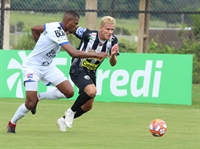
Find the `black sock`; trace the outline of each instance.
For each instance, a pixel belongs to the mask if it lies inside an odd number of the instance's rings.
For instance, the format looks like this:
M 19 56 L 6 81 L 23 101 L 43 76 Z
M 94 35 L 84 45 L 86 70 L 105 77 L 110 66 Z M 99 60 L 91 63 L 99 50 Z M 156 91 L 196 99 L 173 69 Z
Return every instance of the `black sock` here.
M 74 119 L 81 116 L 83 114 L 87 112 L 87 111 L 82 110 L 82 108 L 79 108 L 75 114 L 74 117 Z M 65 118 L 65 116 L 62 117 Z
M 80 107 L 75 114 L 74 117 L 75 118 L 79 117 L 83 114 L 87 112 L 88 111 L 85 111 Z
M 86 94 L 88 93 L 82 92 L 78 97 L 74 103 L 71 108 L 71 110 L 75 112 L 84 104 L 89 100 L 93 98 L 88 95 Z

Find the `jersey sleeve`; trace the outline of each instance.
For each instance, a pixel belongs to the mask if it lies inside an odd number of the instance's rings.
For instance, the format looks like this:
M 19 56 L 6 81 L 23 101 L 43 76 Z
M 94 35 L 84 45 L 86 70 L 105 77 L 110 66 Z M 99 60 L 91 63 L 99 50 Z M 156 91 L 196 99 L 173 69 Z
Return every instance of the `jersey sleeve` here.
M 48 27 L 47 23 L 45 27 L 48 35 L 48 36 L 51 40 L 55 42 L 59 45 L 62 46 L 66 44 L 69 44 L 69 42 L 65 32 L 62 28 L 63 27 L 61 27 L 57 25 L 51 25 L 53 26 L 49 25 Z
M 80 27 L 78 27 L 74 33 L 75 36 L 80 39 L 84 39 L 87 35 L 87 33 L 90 31 L 86 28 Z

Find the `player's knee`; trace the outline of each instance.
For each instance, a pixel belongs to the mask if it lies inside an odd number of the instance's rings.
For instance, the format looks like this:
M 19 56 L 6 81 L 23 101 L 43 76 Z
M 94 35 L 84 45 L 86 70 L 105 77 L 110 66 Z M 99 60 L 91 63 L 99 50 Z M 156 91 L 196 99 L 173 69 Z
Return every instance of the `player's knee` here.
M 91 97 L 92 98 L 94 98 L 96 96 L 97 90 L 94 84 L 89 84 L 91 85 L 87 85 L 84 89 L 84 92 L 88 94 L 87 95 Z
M 88 97 L 89 95 L 92 99 L 93 98 L 96 96 L 96 92 L 91 92 L 86 94 L 88 94 Z
M 36 98 L 32 97 L 27 97 L 26 100 L 25 105 L 28 110 L 30 110 L 35 107 L 36 104 L 38 99 L 37 100 L 37 96 Z
M 95 97 L 97 92 L 96 88 L 89 90 L 86 92 L 88 96 L 91 96 L 89 97 L 94 98 Z
M 70 98 L 73 97 L 74 93 L 74 90 L 69 90 L 64 93 L 64 94 L 66 98 Z

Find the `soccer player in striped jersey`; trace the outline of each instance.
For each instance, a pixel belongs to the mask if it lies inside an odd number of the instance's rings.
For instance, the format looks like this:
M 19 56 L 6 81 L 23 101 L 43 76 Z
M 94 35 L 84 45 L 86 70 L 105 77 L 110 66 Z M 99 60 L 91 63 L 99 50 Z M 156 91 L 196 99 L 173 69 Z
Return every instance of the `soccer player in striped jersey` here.
M 91 110 L 95 96 L 97 92 L 96 85 L 96 70 L 101 64 L 104 60 L 104 58 L 77 58 L 73 57 L 72 60 L 70 70 L 70 76 L 73 82 L 79 89 L 79 95 L 75 101 L 71 108 L 70 108 L 65 111 L 65 115 L 57 120 L 57 124 L 62 132 L 66 131 L 66 127 L 72 128 L 73 119 L 80 116 L 86 112 Z M 90 30 L 86 28 L 78 27 L 74 33 L 75 36 L 81 40 L 80 44 L 78 49 L 87 53 L 92 53 L 107 52 L 109 55 L 109 61 L 111 66 L 115 66 L 117 62 L 117 55 L 119 55 L 119 50 L 118 41 L 117 37 L 113 35 L 116 22 L 114 18 L 110 16 L 106 16 L 101 19 L 100 26 L 99 30 Z M 38 94 L 38 100 L 47 99 L 53 99 L 66 98 L 59 90 L 55 89 L 55 90 L 43 93 Z M 31 113 L 35 114 L 36 110 L 36 106 Z
M 75 85 L 79 88 L 79 95 L 72 106 L 65 112 L 65 116 L 61 117 L 57 122 L 61 122 L 62 124 L 63 118 L 65 123 L 64 123 L 67 127 L 72 128 L 73 119 L 78 117 L 85 113 L 86 112 L 92 109 L 93 102 L 96 94 L 97 93 L 96 84 L 96 71 L 97 69 L 101 64 L 104 60 L 104 58 L 73 58 L 72 61 L 70 71 L 70 76 Z M 111 66 L 115 66 L 117 62 L 117 55 L 119 54 L 119 50 L 118 41 L 117 37 L 113 35 L 116 22 L 114 18 L 109 16 L 106 16 L 102 18 L 100 23 L 100 27 L 98 31 L 94 30 L 90 30 L 85 28 L 79 27 L 76 30 L 75 34 L 81 41 L 80 45 L 78 49 L 82 51 L 93 53 L 105 52 L 109 53 L 110 57 L 109 61 Z
M 54 58 L 59 52 L 62 47 L 70 56 L 78 58 L 104 58 L 108 56 L 107 52 L 95 53 L 89 53 L 81 51 L 75 50 L 70 44 L 67 38 L 66 33 L 67 32 L 71 33 L 75 31 L 79 22 L 79 16 L 74 10 L 69 10 L 64 13 L 63 17 L 62 22 L 55 22 L 47 23 L 44 25 L 40 25 L 32 27 L 32 33 L 33 37 L 36 42 L 36 44 L 34 48 L 31 52 L 26 58 L 22 65 L 22 70 L 24 78 L 24 84 L 26 92 L 26 102 L 19 106 L 19 107 L 8 124 L 7 129 L 7 133 L 15 133 L 16 123 L 27 114 L 30 110 L 34 108 L 38 100 L 37 92 L 38 90 L 38 85 L 39 81 L 41 81 L 46 84 L 46 83 L 51 82 L 67 99 L 73 96 L 74 92 L 73 88 L 69 81 L 66 77 L 52 62 Z

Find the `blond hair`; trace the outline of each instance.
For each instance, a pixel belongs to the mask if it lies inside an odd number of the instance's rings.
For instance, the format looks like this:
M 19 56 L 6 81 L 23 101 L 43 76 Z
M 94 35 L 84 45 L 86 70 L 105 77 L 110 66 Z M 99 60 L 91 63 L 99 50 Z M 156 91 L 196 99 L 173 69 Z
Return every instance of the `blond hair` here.
M 115 25 L 116 23 L 115 19 L 113 17 L 109 16 L 104 16 L 101 20 L 100 26 L 101 25 L 107 24 L 106 23 Z

